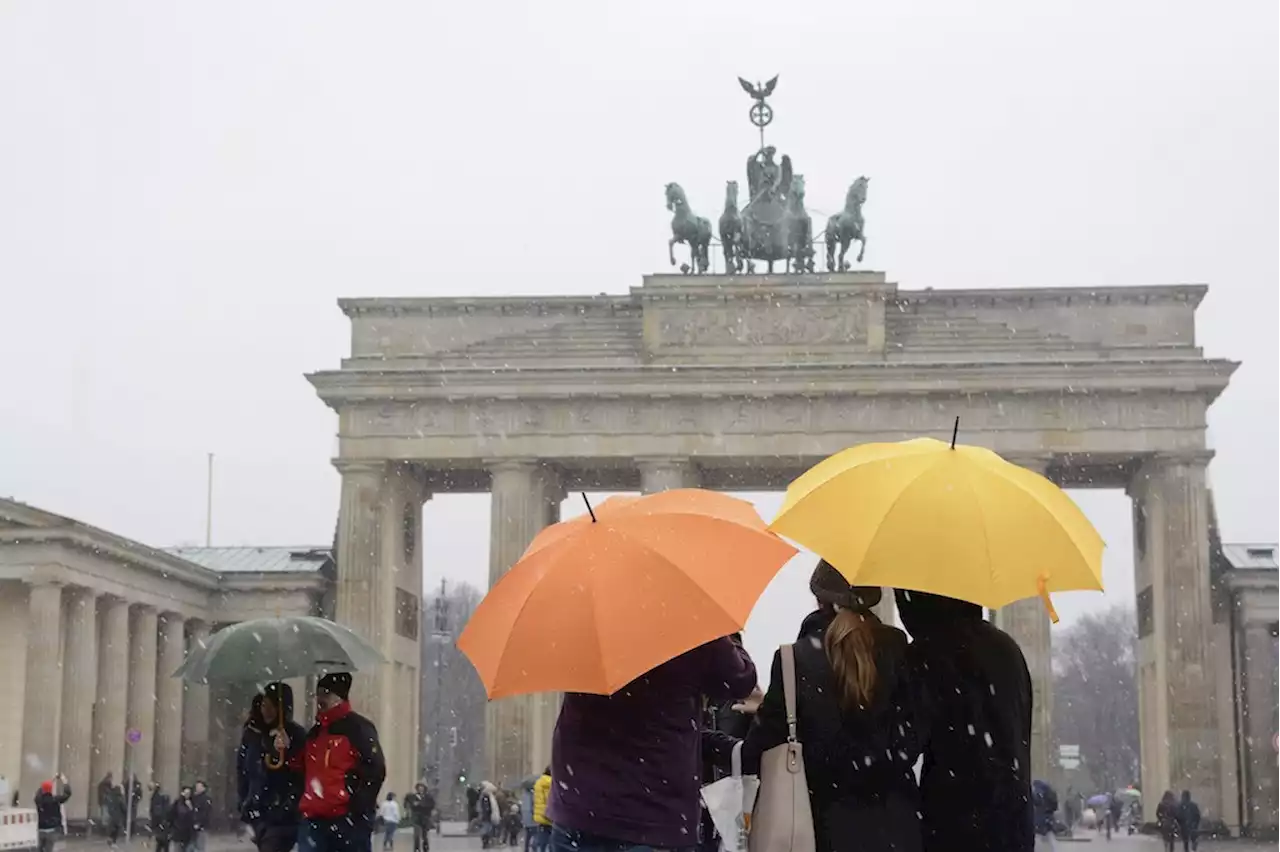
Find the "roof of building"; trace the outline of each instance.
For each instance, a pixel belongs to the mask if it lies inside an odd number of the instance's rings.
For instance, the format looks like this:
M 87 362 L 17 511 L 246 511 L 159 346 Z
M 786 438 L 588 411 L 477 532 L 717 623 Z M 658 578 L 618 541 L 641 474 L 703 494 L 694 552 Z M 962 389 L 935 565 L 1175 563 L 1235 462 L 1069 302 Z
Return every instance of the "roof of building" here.
M 212 570 L 220 574 L 261 573 L 315 572 L 321 570 L 332 557 L 331 547 L 325 546 L 301 546 L 297 547 L 275 546 L 239 546 L 235 547 L 177 547 L 164 549 L 169 553 Z
M 1224 543 L 1222 545 L 1223 555 L 1232 569 L 1264 569 L 1277 570 L 1280 566 L 1277 555 L 1280 544 L 1274 543 Z

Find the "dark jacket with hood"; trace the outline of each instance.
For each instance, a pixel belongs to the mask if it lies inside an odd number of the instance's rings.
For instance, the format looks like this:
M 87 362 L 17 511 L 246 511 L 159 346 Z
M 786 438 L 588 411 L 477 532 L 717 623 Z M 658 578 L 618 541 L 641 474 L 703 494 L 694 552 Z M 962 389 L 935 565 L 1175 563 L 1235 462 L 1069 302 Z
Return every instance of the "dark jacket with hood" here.
M 268 758 L 274 763 L 279 756 L 273 742 L 279 722 L 269 725 L 260 719 L 256 720 L 262 729 L 247 724 L 244 731 L 238 768 L 240 772 L 240 788 L 244 797 L 241 804 L 242 820 L 254 826 L 295 826 L 298 822 L 298 807 L 303 785 L 303 772 L 298 760 L 305 743 L 306 731 L 294 721 L 294 699 L 291 687 L 285 683 L 273 682 L 264 689 L 264 697 L 270 699 L 282 716 L 284 729 L 290 744 L 279 768 L 268 766 Z
M 794 647 L 797 694 L 797 734 L 803 747 L 818 852 L 852 850 L 910 852 L 921 849 L 918 790 L 913 770 L 925 738 L 923 695 L 911 681 L 906 665 L 907 641 L 903 632 L 875 621 L 876 686 L 868 707 L 851 710 L 841 707 L 840 689 L 822 641 L 836 613 L 825 608 L 807 616 Z M 787 727 L 780 652 L 774 656 L 770 685 L 742 748 L 745 773 L 757 773 L 762 753 L 787 741 Z
M 1034 848 L 1030 769 L 1031 681 L 1023 654 L 1012 637 L 983 620 L 981 607 L 949 598 L 899 590 L 896 595 L 899 615 L 912 640 L 909 656 L 913 673 L 932 697 L 929 740 L 924 753 L 921 788 L 925 852 L 1021 852 Z
M 1184 837 L 1196 837 L 1202 817 L 1199 806 L 1192 799 L 1189 791 L 1183 790 L 1180 802 L 1177 820 Z

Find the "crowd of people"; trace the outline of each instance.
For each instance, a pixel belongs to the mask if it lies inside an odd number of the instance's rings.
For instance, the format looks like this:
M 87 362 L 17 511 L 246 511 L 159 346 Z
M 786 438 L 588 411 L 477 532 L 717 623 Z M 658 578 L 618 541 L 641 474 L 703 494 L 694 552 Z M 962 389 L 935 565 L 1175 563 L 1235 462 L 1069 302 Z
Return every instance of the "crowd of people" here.
M 784 743 L 802 743 L 817 852 L 1019 852 L 1054 845 L 1059 801 L 1051 786 L 1030 774 L 1031 679 L 1015 640 L 985 620 L 980 607 L 948 597 L 896 590 L 898 613 L 911 636 L 877 619 L 880 588 L 852 586 L 823 560 L 809 579 L 816 607 L 802 622 L 788 656 L 795 684 L 794 715 L 784 701 L 784 655 L 775 653 L 768 692 L 760 691 L 756 666 L 736 635 L 709 642 L 662 664 L 612 695 L 567 694 L 555 729 L 551 766 L 509 794 L 487 781 L 468 793 L 468 816 L 487 848 L 516 845 L 523 835 L 525 852 L 621 852 L 643 849 L 717 851 L 720 842 L 700 800 L 701 785 L 728 771 L 735 750 L 745 774 L 759 773 L 763 754 Z M 379 802 L 386 766 L 374 725 L 350 707 L 351 674 L 334 673 L 317 681 L 317 720 L 309 732 L 294 721 L 294 697 L 287 683 L 271 683 L 252 701 L 236 761 L 240 815 L 261 852 L 369 852 L 372 833 L 380 822 L 385 850 L 406 821 L 413 826 L 414 852 L 427 852 L 436 802 L 421 783 L 399 802 L 391 791 Z M 153 788 L 150 817 L 157 851 L 202 852 L 211 809 L 204 783 L 198 782 L 173 800 Z M 1170 851 L 1177 836 L 1193 849 L 1200 812 L 1185 792 L 1181 804 L 1167 792 L 1156 810 L 1156 823 Z M 127 805 L 124 790 L 107 776 L 99 786 L 99 808 L 114 844 Z M 60 806 L 71 795 L 64 778 L 37 794 L 41 825 L 61 821 Z
M 481 837 L 482 848 L 520 847 L 522 839 L 524 852 L 546 852 L 550 843 L 551 822 L 547 814 L 551 785 L 551 770 L 548 766 L 540 775 L 525 779 L 516 791 L 502 790 L 488 780 L 466 790 L 468 831 Z

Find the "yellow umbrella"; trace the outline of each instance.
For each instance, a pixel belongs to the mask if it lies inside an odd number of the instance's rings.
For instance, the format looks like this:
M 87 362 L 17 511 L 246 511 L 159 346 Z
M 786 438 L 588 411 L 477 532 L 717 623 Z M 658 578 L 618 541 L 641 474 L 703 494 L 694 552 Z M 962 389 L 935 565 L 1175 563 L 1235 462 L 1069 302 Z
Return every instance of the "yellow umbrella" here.
M 1070 497 L 1044 477 L 1005 461 L 991 450 L 925 439 L 863 445 L 837 453 L 807 471 L 788 486 L 783 506 L 769 528 L 822 556 L 854 584 L 891 587 L 939 594 L 995 608 L 1039 594 L 1055 622 L 1049 591 L 1101 590 L 1102 539 Z

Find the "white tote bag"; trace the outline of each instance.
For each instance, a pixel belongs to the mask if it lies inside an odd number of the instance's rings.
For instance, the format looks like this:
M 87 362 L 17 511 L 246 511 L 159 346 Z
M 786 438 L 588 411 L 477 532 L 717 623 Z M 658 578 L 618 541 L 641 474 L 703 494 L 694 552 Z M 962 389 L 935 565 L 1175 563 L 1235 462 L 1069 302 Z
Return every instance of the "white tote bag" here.
M 780 647 L 788 740 L 761 755 L 760 786 L 755 805 L 749 838 L 749 852 L 814 852 L 816 847 L 813 820 L 802 749 L 797 730 L 797 688 L 793 645 L 787 644 Z
M 747 852 L 747 839 L 751 814 L 759 784 L 756 776 L 743 776 L 741 761 L 742 742 L 740 741 L 733 746 L 731 775 L 703 787 L 701 791 L 702 798 L 720 838 L 722 852 Z

